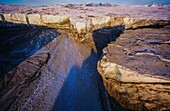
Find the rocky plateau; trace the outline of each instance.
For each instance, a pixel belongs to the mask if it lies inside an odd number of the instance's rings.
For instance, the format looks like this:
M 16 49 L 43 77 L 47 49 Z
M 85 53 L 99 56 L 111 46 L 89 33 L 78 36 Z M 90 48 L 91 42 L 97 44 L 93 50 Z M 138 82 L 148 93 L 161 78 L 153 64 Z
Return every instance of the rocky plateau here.
M 170 12 L 170 6 L 163 6 L 159 5 L 149 6 L 124 6 L 118 5 L 96 6 L 80 5 L 76 6 L 68 5 L 30 6 L 17 6 L 0 4 L 0 9 L 0 95 L 0 108 L 2 111 L 11 110 L 25 111 L 26 110 L 40 110 L 45 111 L 49 110 L 66 111 L 106 111 L 135 110 L 139 111 L 148 110 L 158 111 L 163 110 L 170 110 Z

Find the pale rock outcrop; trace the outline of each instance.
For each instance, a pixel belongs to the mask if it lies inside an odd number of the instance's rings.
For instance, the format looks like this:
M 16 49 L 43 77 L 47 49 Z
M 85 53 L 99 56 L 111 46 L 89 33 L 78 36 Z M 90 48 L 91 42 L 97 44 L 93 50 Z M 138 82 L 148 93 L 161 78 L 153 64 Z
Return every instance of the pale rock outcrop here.
M 124 17 L 126 18 L 123 18 L 124 22 L 124 24 L 128 25 L 134 23 L 135 20 L 128 17 Z
M 117 26 L 124 25 L 123 22 L 124 24 L 123 18 L 125 17 L 111 17 L 108 23 L 111 25 L 109 26 Z
M 145 27 L 154 26 L 158 26 L 170 24 L 170 22 L 168 19 L 167 21 L 161 20 L 151 20 L 137 19 L 133 18 L 125 17 L 123 19 L 123 24 L 124 24 L 126 29 L 131 28 L 135 29 L 139 27 Z
M 94 27 L 93 22 L 92 24 L 92 19 L 88 18 L 84 19 L 86 20 L 80 21 L 76 21 L 75 19 L 71 18 L 70 19 L 70 25 L 73 26 L 69 28 L 73 29 L 72 28 L 77 30 L 78 33 L 83 33 L 92 32 L 92 31 Z
M 124 26 L 126 30 L 127 29 L 132 28 L 134 29 L 139 27 L 158 26 L 170 24 L 170 21 L 168 20 L 151 20 L 139 19 L 127 17 L 114 17 L 110 16 L 96 17 L 90 17 L 79 19 L 75 19 L 68 16 L 52 15 L 42 14 L 28 14 L 16 13 L 12 14 L 2 14 L 1 18 L 1 22 L 4 16 L 5 21 L 28 24 L 39 25 L 46 26 L 54 28 L 65 29 L 74 30 L 74 32 L 75 40 L 82 41 L 90 37 L 86 37 L 90 35 L 86 33 L 91 33 L 92 31 L 97 29 L 100 28 L 108 26 Z
M 78 33 L 80 33 L 84 32 L 85 33 L 86 26 L 86 22 L 76 22 L 75 26 L 73 26 L 77 29 Z
M 125 83 L 153 83 L 157 84 L 155 83 L 160 83 L 164 84 L 165 83 L 169 83 L 170 85 L 170 79 L 164 78 L 162 76 L 162 78 L 158 76 L 152 76 L 148 74 L 142 75 L 135 71 L 131 71 L 130 69 L 123 67 L 114 63 L 111 63 L 102 61 L 101 60 L 100 65 L 103 69 L 104 72 L 103 75 L 105 78 L 112 78 L 114 79 L 115 77 L 115 81 L 117 81 Z M 106 58 L 105 56 L 104 58 Z
M 109 24 L 108 23 L 110 19 L 110 17 L 108 16 L 104 16 L 106 17 L 100 17 L 92 18 L 92 22 L 95 28 L 96 29 L 106 26 L 107 26 L 111 25 Z
M 65 16 L 53 15 L 42 15 L 42 19 L 43 23 L 48 24 L 53 23 L 60 24 L 64 24 L 69 22 L 69 16 Z
M 42 24 L 41 15 L 39 14 L 28 14 L 26 17 L 27 21 L 27 25 L 28 24 L 41 25 Z
M 16 13 L 12 14 L 3 14 L 4 17 L 6 21 L 13 22 L 15 22 L 26 23 L 26 14 Z
M 170 99 L 169 101 L 170 96 L 169 92 L 170 86 L 170 79 L 147 75 L 142 75 L 137 72 L 135 72 L 119 65 L 112 63 L 108 63 L 102 60 L 98 64 L 98 70 L 99 72 L 102 76 L 104 84 L 109 94 L 110 95 L 116 99 L 125 109 L 136 110 L 140 111 L 145 110 L 153 110 L 157 111 L 162 110 L 169 110 L 170 108 Z

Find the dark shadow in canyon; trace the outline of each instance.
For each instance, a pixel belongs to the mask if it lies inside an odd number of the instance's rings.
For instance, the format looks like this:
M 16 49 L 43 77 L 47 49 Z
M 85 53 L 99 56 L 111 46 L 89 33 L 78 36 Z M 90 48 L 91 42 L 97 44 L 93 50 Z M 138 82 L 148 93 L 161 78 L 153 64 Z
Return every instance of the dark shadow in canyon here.
M 26 59 L 37 52 L 38 51 L 43 47 L 56 38 L 56 37 L 61 34 L 55 29 L 51 29 L 47 27 L 44 26 L 30 25 L 15 23 L 3 21 L 4 22 L 0 22 L 0 77 L 2 77 L 18 65 Z
M 118 36 L 123 32 L 124 28 L 123 26 L 120 26 L 116 27 L 106 27 L 93 31 L 93 40 L 95 44 L 95 48 L 97 49 L 97 53 L 92 49 L 90 54 L 83 63 L 81 68 L 74 66 L 73 65 L 64 81 L 63 85 L 56 100 L 52 110 L 55 111 L 110 111 L 111 109 L 114 111 L 124 111 L 124 110 L 119 103 L 114 98 L 110 97 L 112 99 L 107 98 L 107 93 L 102 81 L 102 79 L 98 71 L 97 70 L 97 63 L 99 60 L 102 53 L 102 49 L 107 46 L 107 44 L 111 42 L 111 41 L 115 41 Z M 111 103 L 109 103 L 109 100 L 111 100 Z
M 117 38 L 122 34 L 125 29 L 125 27 L 123 26 L 118 26 L 112 27 L 108 26 L 110 27 L 104 27 L 93 31 L 93 40 L 95 44 L 95 46 L 97 50 L 98 55 L 100 55 L 102 56 L 103 51 L 102 53 L 103 48 L 107 47 L 107 44 L 111 43 L 115 43 L 113 42 L 116 41 Z M 114 97 L 109 96 L 108 99 L 109 97 L 109 103 L 112 110 L 113 111 L 123 111 L 126 109 L 123 109 L 119 103 Z M 109 53 L 108 51 L 107 53 Z
M 68 72 L 67 76 L 64 81 L 63 85 L 59 92 L 59 94 L 56 100 L 52 110 L 57 111 L 80 111 L 78 110 L 85 111 L 101 111 L 99 110 L 109 111 L 110 109 L 108 99 L 105 88 L 103 84 L 102 79 L 100 75 L 97 70 L 97 63 L 102 53 L 102 49 L 107 46 L 108 43 L 116 39 L 122 31 L 123 27 L 107 27 L 96 30 L 93 33 L 93 39 L 95 43 L 95 46 L 97 50 L 97 53 L 92 49 L 90 54 L 83 62 L 81 67 L 72 66 Z M 49 29 L 48 27 L 44 27 L 33 25 L 18 24 L 12 25 L 15 23 L 6 22 L 2 22 L 4 23 L 0 23 L 0 36 L 1 34 L 0 41 L 0 76 L 2 76 L 10 71 L 22 62 L 29 57 L 34 54 L 46 45 L 57 37 L 60 33 L 55 30 L 57 29 Z M 111 107 L 113 106 L 113 110 L 117 110 L 118 111 L 123 110 L 115 100 Z
M 23 93 L 24 92 L 24 88 L 27 87 L 30 82 L 34 81 L 35 78 L 39 77 L 39 72 L 38 72 L 41 68 L 47 62 L 50 57 L 49 51 L 44 50 L 40 52 L 39 51 L 50 43 L 60 35 L 60 33 L 56 30 L 58 29 L 53 29 L 45 26 L 31 25 L 24 24 L 20 23 L 16 23 L 4 21 L 3 21 L 1 22 L 0 23 L 0 98 L 0 109 L 3 110 L 8 110 L 10 107 L 19 96 L 18 96 L 21 92 Z M 30 57 L 34 58 L 35 61 L 25 60 L 28 58 L 32 58 Z M 33 56 L 38 52 L 40 56 Z M 26 64 L 27 65 L 22 65 L 22 64 Z M 28 61 L 27 63 L 24 61 Z
M 81 67 L 73 66 L 71 67 L 69 73 L 68 71 L 67 76 L 65 80 L 57 98 L 54 105 L 52 110 L 55 111 L 103 111 L 109 111 L 109 107 L 108 105 L 104 86 L 102 82 L 102 79 L 97 70 L 97 63 L 99 59 L 99 55 L 96 54 L 92 48 L 91 53 L 88 58 L 84 61 Z
M 115 41 L 117 37 L 119 37 L 121 33 L 125 30 L 125 27 L 123 26 L 118 26 L 112 27 L 108 26 L 110 27 L 104 27 L 93 31 L 93 40 L 95 44 L 96 50 L 97 48 L 97 52 L 100 56 L 102 53 L 102 49 L 107 46 L 108 43 Z

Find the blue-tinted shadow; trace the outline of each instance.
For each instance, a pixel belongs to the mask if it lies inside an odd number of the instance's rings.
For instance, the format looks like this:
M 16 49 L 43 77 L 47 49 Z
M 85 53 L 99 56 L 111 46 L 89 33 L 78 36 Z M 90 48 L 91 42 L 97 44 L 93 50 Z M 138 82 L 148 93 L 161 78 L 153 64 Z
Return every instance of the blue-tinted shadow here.
M 81 68 L 74 66 L 72 66 L 72 67 L 67 75 L 66 79 L 65 79 L 62 87 L 56 100 L 52 110 L 55 111 L 98 111 L 107 110 L 108 108 L 106 105 L 107 103 L 105 95 L 105 89 L 103 85 L 101 77 L 98 72 L 96 66 L 97 68 L 97 62 L 99 58 L 99 57 L 92 49 L 91 54 L 83 63 Z
M 0 22 L 0 77 L 4 76 L 4 74 L 6 74 L 26 59 L 38 51 L 53 40 L 58 36 L 61 34 L 55 29 L 51 29 L 47 27 L 43 26 L 32 25 L 20 24 L 9 22 Z
M 52 111 L 110 111 L 110 106 L 111 105 L 113 105 L 113 107 L 111 106 L 112 109 L 116 111 L 122 111 L 124 110 L 120 105 L 115 99 L 111 102 L 114 104 L 109 104 L 104 85 L 103 84 L 102 79 L 100 75 L 97 70 L 97 63 L 99 60 L 102 53 L 102 49 L 107 46 L 108 43 L 114 40 L 121 34 L 125 27 L 121 26 L 119 27 L 108 27 L 99 29 L 94 31 L 93 34 L 93 40 L 95 44 L 95 48 L 97 49 L 97 53 L 93 50 L 91 50 L 91 54 L 86 58 L 81 67 L 73 66 L 72 67 L 64 80 L 64 82 L 57 97 L 53 106 Z

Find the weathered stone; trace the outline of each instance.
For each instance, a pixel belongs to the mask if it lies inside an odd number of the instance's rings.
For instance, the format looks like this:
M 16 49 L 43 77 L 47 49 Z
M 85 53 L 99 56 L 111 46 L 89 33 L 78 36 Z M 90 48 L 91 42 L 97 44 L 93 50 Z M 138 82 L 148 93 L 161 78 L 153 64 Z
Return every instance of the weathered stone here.
M 69 17 L 67 16 L 51 15 L 42 15 L 42 19 L 43 23 L 48 24 L 54 23 L 55 24 L 62 24 L 60 25 L 65 24 L 71 22 L 69 21 Z
M 9 73 L 5 75 L 5 79 L 1 79 L 0 81 L 4 83 L 4 84 L 4 86 L 1 86 L 1 90 L 0 93 L 1 97 L 0 102 L 0 107 L 4 110 L 8 109 L 8 108 L 17 98 L 22 91 L 25 86 L 29 84 L 36 79 L 37 76 L 38 78 L 39 71 L 41 68 L 45 63 L 48 58 L 48 54 L 43 54 L 39 53 L 41 54 L 36 54 L 26 60 L 19 65 L 10 72 L 7 72 Z M 3 85 L 3 84 L 0 84 L 1 85 Z
M 27 21 L 27 25 L 28 24 L 41 25 L 42 23 L 41 15 L 39 14 L 28 14 L 26 17 Z
M 75 35 L 75 37 L 81 37 L 76 39 L 82 39 L 79 41 L 82 41 L 86 39 L 85 33 L 91 33 L 92 31 L 93 30 L 104 27 L 109 26 L 124 26 L 126 29 L 131 28 L 135 29 L 136 28 L 141 27 L 154 26 L 158 26 L 170 24 L 170 23 L 168 20 L 164 21 L 158 20 L 160 21 L 154 20 L 148 20 L 140 19 L 125 17 L 109 17 L 111 16 L 97 17 L 87 18 L 80 21 L 72 18 L 68 16 L 50 15 L 45 15 L 47 14 L 42 15 L 38 14 L 26 14 L 17 13 L 13 14 L 3 14 L 4 17 L 6 21 L 13 22 L 28 24 L 40 25 L 44 25 L 49 27 L 56 28 L 64 29 L 77 30 L 76 33 L 78 36 Z M 81 36 L 84 35 L 83 37 Z M 2 20 L 2 17 L 1 18 Z
M 162 109 L 169 110 L 170 108 L 170 99 L 169 101 L 170 95 L 169 93 L 170 89 L 170 71 L 169 67 L 170 63 L 170 56 L 169 49 L 170 51 L 169 40 L 169 29 L 164 28 L 160 29 L 142 29 L 130 30 L 126 31 L 118 38 L 114 44 L 109 44 L 103 51 L 106 55 L 102 59 L 102 60 L 98 62 L 98 70 L 102 77 L 106 88 L 108 92 L 111 96 L 115 97 L 117 101 L 119 101 L 122 106 L 127 109 L 138 110 L 143 110 L 141 109 L 150 110 L 158 110 Z
M 148 30 L 144 29 L 144 31 L 142 30 L 125 31 L 125 37 L 120 37 L 115 44 L 109 44 L 108 47 L 104 49 L 104 53 L 107 53 L 98 64 L 98 69 L 102 76 L 105 85 L 109 94 L 117 99 L 124 108 L 136 110 L 170 110 L 169 92 L 170 88 L 169 71 L 169 33 L 166 29 L 154 29 Z M 143 7 L 133 7 L 119 6 L 106 8 L 96 7 L 75 7 L 59 6 L 61 5 L 54 7 L 49 5 L 48 12 L 44 10 L 48 9 L 46 8 L 39 11 L 39 7 L 24 7 L 24 9 L 12 6 L 16 8 L 11 13 L 7 9 L 3 8 L 3 12 L 9 14 L 3 14 L 4 20 L 1 15 L 0 20 L 9 22 L 40 25 L 61 29 L 68 29 L 65 33 L 69 32 L 73 39 L 77 41 L 82 42 L 88 39 L 92 43 L 92 32 L 93 30 L 107 26 L 120 26 L 126 29 L 133 29 L 145 27 L 158 27 L 170 24 L 169 19 L 169 14 L 168 12 L 169 6 L 163 7 L 162 9 L 158 8 L 145 7 L 146 11 Z M 86 54 L 86 51 L 78 50 L 80 53 L 73 50 L 80 47 L 74 41 L 73 44 L 68 44 L 66 39 L 60 43 L 61 49 L 57 47 L 50 47 L 54 55 L 45 72 L 43 76 L 50 75 L 45 78 L 50 78 L 47 85 L 42 79 L 41 81 L 48 94 L 45 98 L 50 103 L 46 102 L 48 107 L 42 106 L 44 98 L 41 98 L 44 93 L 44 89 L 35 88 L 36 91 L 28 89 L 28 95 L 36 93 L 37 97 L 32 96 L 37 100 L 32 101 L 24 92 L 18 101 L 14 103 L 12 109 L 25 108 L 37 110 L 46 108 L 47 109 L 53 105 L 51 101 L 55 102 L 54 98 L 57 98 L 56 91 L 52 88 L 59 88 L 52 83 L 56 76 L 54 71 L 60 71 L 56 74 L 63 74 L 61 68 L 67 68 L 64 72 L 66 75 L 71 68 L 66 62 L 64 67 L 58 64 L 64 62 L 60 59 L 66 54 L 68 57 L 67 62 L 71 64 L 74 62 L 81 62 L 85 59 L 81 59 L 82 61 L 76 60 L 79 55 L 82 57 L 81 53 Z M 0 103 L 5 104 L 5 108 L 9 106 L 8 98 L 13 98 L 19 95 L 17 91 L 21 91 L 22 83 L 25 83 L 29 82 L 37 76 L 37 70 L 39 70 L 41 65 L 45 63 L 44 61 L 49 54 L 42 54 L 37 60 L 33 60 L 38 57 L 34 57 L 30 60 L 25 60 L 26 64 L 22 63 L 18 66 L 1 80 L 0 79 L 1 89 L 6 89 L 1 92 L 2 102 Z M 101 33 L 101 30 L 99 30 L 98 36 L 103 38 L 99 45 L 100 49 L 97 51 L 100 55 L 101 48 L 106 45 L 104 42 L 111 42 L 110 36 L 113 37 L 115 33 L 111 33 L 118 31 L 113 30 L 106 36 L 102 37 L 105 33 Z M 74 49 L 70 52 L 77 54 L 75 57 L 74 54 L 70 55 L 69 50 L 65 52 L 63 49 Z M 26 101 L 26 97 L 28 101 L 23 107 L 22 101 Z M 71 55 L 76 59 L 71 62 Z M 25 14 L 30 12 L 34 12 L 38 14 Z M 12 92 L 17 88 L 19 88 L 13 95 Z M 3 73 L 3 68 L 1 68 L 0 73 Z M 49 10 L 51 9 L 56 11 L 51 12 Z M 21 40 L 18 38 L 15 43 Z M 59 16 L 64 14 L 69 16 Z M 6 41 L 0 44 L 2 46 Z M 12 47 L 5 46 L 9 49 Z M 42 39 L 40 35 L 38 39 Z M 73 41 L 69 37 L 69 41 Z M 38 101 L 38 104 L 34 105 L 37 101 Z M 29 64 L 36 64 L 32 66 Z M 124 10 L 125 7 L 128 10 Z M 59 59 L 55 58 L 59 56 Z M 9 64 L 6 61 L 5 64 Z M 33 86 L 37 86 L 34 83 Z M 7 104 L 3 101 L 7 101 Z M 37 42 L 33 40 L 32 42 Z M 96 47 L 98 44 L 95 44 Z M 80 11 L 76 11 L 80 9 Z M 61 60 L 61 62 L 57 61 Z M 46 86 L 53 86 L 49 87 Z
M 83 33 L 81 32 L 87 33 L 85 31 L 86 27 L 86 23 L 84 22 L 76 22 L 75 28 L 77 29 L 78 33 Z
M 125 26 L 126 29 L 131 28 L 135 29 L 141 27 L 157 27 L 166 25 L 170 24 L 170 21 L 166 20 L 168 21 L 161 20 L 155 21 L 156 20 L 151 20 L 137 19 L 127 17 L 123 18 L 123 20 L 125 22 L 123 22 Z
M 56 38 L 59 34 L 55 29 L 48 29 L 44 27 L 33 27 L 25 26 L 24 24 L 24 27 L 20 26 L 14 27 L 1 27 L 2 31 L 0 32 L 1 34 L 1 39 L 0 37 L 1 42 L 0 47 L 1 54 L 0 55 L 0 92 L 0 109 L 2 110 L 6 110 L 19 98 L 21 93 L 26 94 L 24 91 L 26 87 L 28 87 L 32 82 L 38 78 L 41 74 L 42 67 L 44 67 L 48 61 L 50 57 L 50 55 L 48 51 L 44 51 L 38 52 L 40 49 L 50 42 Z M 29 88 L 33 90 L 33 87 Z M 23 100 L 25 99 L 24 97 Z
M 16 13 L 12 14 L 3 14 L 4 17 L 6 21 L 13 22 L 26 23 L 26 14 Z
M 3 14 L 4 17 L 6 21 L 11 21 L 11 14 Z
M 107 23 L 110 23 L 110 26 L 123 26 L 124 21 L 123 20 L 124 17 L 111 17 L 109 22 Z

